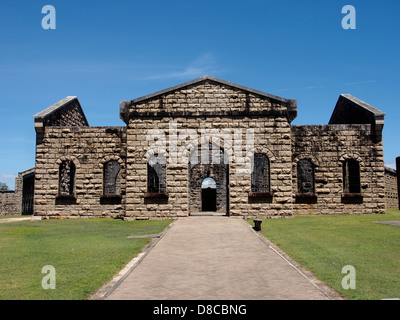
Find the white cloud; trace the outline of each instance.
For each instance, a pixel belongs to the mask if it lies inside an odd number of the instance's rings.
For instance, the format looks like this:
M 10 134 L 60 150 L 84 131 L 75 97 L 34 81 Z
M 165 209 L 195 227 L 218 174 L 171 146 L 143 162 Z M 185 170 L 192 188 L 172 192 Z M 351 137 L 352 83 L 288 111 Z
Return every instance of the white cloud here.
M 202 76 L 213 73 L 214 74 L 218 72 L 218 70 L 215 57 L 209 53 L 205 53 L 200 56 L 195 60 L 185 67 L 180 70 L 177 70 L 164 73 L 156 74 L 150 76 L 145 79 L 149 80 L 161 79 L 182 78 L 194 78 Z

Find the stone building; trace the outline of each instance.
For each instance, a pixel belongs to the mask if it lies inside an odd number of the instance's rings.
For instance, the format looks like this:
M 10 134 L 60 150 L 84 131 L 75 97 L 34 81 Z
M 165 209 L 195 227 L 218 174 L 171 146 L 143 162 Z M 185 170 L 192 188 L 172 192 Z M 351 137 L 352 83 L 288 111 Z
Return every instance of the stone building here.
M 340 95 L 328 125 L 290 125 L 297 115 L 297 100 L 286 99 L 209 76 L 205 76 L 143 97 L 120 102 L 120 117 L 126 125 L 118 127 L 93 127 L 89 125 L 77 97 L 68 97 L 33 116 L 37 135 L 34 214 L 46 217 L 95 217 L 106 216 L 136 219 L 168 218 L 200 214 L 216 214 L 247 217 L 289 217 L 295 214 L 328 214 L 385 213 L 385 189 L 382 132 L 385 113 L 350 95 Z

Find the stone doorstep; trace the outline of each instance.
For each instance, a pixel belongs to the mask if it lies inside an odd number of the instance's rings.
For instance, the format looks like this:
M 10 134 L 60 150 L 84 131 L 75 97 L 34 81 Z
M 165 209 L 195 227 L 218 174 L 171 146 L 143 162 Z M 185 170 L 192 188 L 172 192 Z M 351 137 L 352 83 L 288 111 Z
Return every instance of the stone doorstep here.
M 202 212 L 196 212 L 190 213 L 189 217 L 190 216 L 227 216 L 226 212 L 220 212 L 208 211 L 204 211 Z
M 117 274 L 107 283 L 105 284 L 93 294 L 89 296 L 88 300 L 105 300 L 120 284 L 139 264 L 147 255 L 151 250 L 158 242 L 170 229 L 174 225 L 177 220 L 174 220 L 164 231 L 158 234 L 143 235 L 133 236 L 129 236 L 126 238 L 143 238 L 148 237 L 152 238 L 151 242 L 144 247 L 141 253 L 137 255 Z

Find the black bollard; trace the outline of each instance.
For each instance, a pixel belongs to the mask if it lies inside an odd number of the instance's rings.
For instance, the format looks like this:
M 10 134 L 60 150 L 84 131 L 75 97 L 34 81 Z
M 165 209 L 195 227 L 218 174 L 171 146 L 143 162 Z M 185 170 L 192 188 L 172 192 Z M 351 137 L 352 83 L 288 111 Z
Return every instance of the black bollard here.
M 261 228 L 262 220 L 258 219 L 254 219 L 253 221 L 255 226 L 254 225 L 254 230 L 257 231 L 261 231 Z

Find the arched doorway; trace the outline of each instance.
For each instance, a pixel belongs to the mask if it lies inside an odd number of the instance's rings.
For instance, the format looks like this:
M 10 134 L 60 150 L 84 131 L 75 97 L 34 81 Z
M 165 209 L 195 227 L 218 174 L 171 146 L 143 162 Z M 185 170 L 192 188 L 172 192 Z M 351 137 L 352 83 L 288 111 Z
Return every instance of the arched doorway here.
M 209 211 L 216 212 L 217 210 L 217 189 L 216 182 L 213 178 L 207 177 L 202 181 L 201 188 L 201 204 L 202 212 L 211 212 Z
M 220 146 L 211 144 L 205 148 L 203 146 L 196 150 L 191 152 L 189 160 L 188 184 L 189 198 L 189 215 L 200 215 L 204 212 L 216 212 L 212 215 L 225 215 L 229 216 L 229 165 L 227 160 L 227 156 L 224 151 Z M 212 150 L 219 150 L 219 161 L 213 161 L 212 154 Z M 202 152 L 209 155 L 209 161 L 204 161 Z

